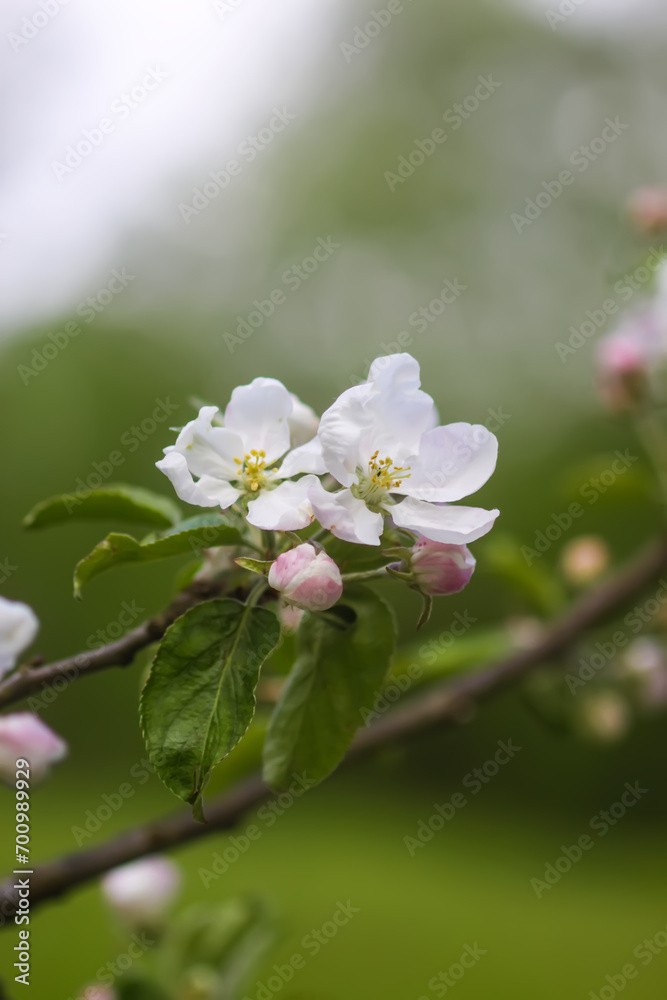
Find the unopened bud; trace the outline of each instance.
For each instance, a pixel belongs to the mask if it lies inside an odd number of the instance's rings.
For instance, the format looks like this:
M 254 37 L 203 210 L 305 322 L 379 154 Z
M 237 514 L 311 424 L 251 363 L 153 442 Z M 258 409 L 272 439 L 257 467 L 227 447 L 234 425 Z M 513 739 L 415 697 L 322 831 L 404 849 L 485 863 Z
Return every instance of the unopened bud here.
M 577 537 L 565 545 L 561 554 L 561 567 L 563 574 L 568 582 L 576 586 L 585 586 L 596 580 L 607 570 L 610 560 L 610 554 L 606 542 L 597 535 Z
M 593 696 L 589 696 L 583 706 L 582 724 L 585 733 L 599 740 L 612 742 L 625 736 L 630 727 L 631 715 L 628 703 L 624 697 L 615 691 L 609 690 Z
M 656 236 L 667 230 L 667 188 L 655 185 L 638 188 L 631 196 L 628 202 L 628 213 L 631 221 L 637 231 L 644 236 Z
M 111 870 L 102 880 L 102 890 L 108 902 L 117 913 L 131 924 L 150 923 L 161 918 L 178 890 L 181 880 L 180 871 L 175 864 L 166 857 L 154 855 Z
M 467 586 L 475 569 L 476 561 L 466 545 L 441 543 L 422 537 L 413 546 L 409 561 L 415 584 L 422 593 L 431 596 L 443 596 L 458 593 Z
M 343 587 L 341 575 L 337 565 L 324 551 L 317 551 L 310 543 L 304 543 L 281 554 L 272 564 L 268 576 L 269 585 L 280 593 L 286 602 L 304 610 L 313 611 L 321 611 L 332 607 L 342 595 Z
M 26 712 L 0 716 L 0 780 L 13 784 L 16 778 L 16 761 L 20 758 L 27 760 L 30 766 L 30 780 L 38 781 L 46 777 L 52 764 L 64 758 L 68 751 L 67 744 L 34 714 Z

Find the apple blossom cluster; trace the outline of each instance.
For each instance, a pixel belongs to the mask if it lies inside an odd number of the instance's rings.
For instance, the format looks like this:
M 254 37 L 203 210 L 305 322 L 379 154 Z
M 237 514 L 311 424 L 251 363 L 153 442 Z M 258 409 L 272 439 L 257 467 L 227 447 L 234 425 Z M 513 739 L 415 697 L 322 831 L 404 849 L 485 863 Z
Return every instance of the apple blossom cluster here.
M 418 361 L 406 353 L 379 357 L 371 366 L 367 381 L 344 391 L 320 418 L 274 378 L 259 378 L 234 390 L 224 413 L 214 406 L 206 406 L 181 430 L 174 445 L 165 448 L 157 467 L 169 478 L 180 500 L 201 507 L 241 511 L 248 524 L 264 532 L 297 532 L 318 522 L 320 529 L 347 543 L 380 547 L 386 528 L 396 529 L 414 542 L 414 553 L 404 550 L 403 576 L 426 595 L 454 594 L 468 583 L 475 564 L 466 546 L 491 530 L 499 511 L 454 504 L 483 487 L 495 469 L 498 440 L 485 426 L 462 423 L 440 425 L 433 399 L 421 389 Z M 333 605 L 343 592 L 339 568 L 316 541 L 298 539 L 298 546 L 280 554 L 269 570 L 269 583 L 289 604 L 304 610 L 323 610 Z
M 23 712 L 0 716 L 0 780 L 10 783 L 15 780 L 17 759 L 23 758 L 29 761 L 31 781 L 38 781 L 46 777 L 52 764 L 64 758 L 67 753 L 67 744 L 33 713 Z M 16 665 L 18 657 L 33 642 L 39 627 L 39 622 L 31 608 L 25 604 L 0 597 L 0 677 L 10 673 Z

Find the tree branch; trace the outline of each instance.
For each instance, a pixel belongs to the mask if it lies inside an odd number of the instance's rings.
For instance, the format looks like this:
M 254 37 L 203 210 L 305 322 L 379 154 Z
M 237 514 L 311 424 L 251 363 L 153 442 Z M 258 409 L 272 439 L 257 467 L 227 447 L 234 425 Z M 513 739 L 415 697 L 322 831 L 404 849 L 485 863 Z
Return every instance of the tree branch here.
M 41 689 L 57 686 L 61 680 L 67 685 L 73 681 L 110 667 L 129 665 L 140 651 L 160 639 L 171 624 L 187 610 L 197 604 L 216 596 L 220 591 L 221 585 L 206 581 L 198 581 L 180 593 L 164 611 L 148 620 L 119 639 L 103 647 L 83 652 L 72 657 L 37 667 L 25 665 L 0 684 L 0 709 L 28 697 Z
M 660 539 L 622 571 L 586 595 L 568 612 L 556 621 L 531 647 L 515 652 L 486 668 L 450 682 L 441 682 L 411 699 L 368 728 L 358 733 L 347 755 L 347 760 L 355 759 L 380 747 L 419 733 L 436 724 L 454 723 L 468 716 L 476 704 L 503 689 L 535 667 L 563 653 L 589 628 L 601 624 L 658 577 L 667 568 L 667 539 Z M 248 810 L 258 805 L 272 794 L 256 774 L 207 806 L 208 823 L 204 825 L 195 822 L 189 812 L 182 811 L 134 828 L 107 842 L 43 865 L 31 877 L 31 906 L 55 898 L 119 865 L 148 854 L 182 845 L 215 832 L 232 828 Z M 0 911 L 2 923 L 14 914 L 17 902 L 13 879 L 9 878 L 0 887 Z M 95 670 L 111 664 L 101 663 Z

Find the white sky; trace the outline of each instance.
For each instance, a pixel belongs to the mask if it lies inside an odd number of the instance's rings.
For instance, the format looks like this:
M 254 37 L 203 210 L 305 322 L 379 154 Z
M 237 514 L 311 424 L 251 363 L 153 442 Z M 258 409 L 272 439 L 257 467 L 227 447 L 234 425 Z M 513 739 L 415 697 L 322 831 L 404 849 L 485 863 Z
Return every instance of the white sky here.
M 0 158 L 0 330 L 9 331 L 67 309 L 100 285 L 118 258 L 118 245 L 134 230 L 152 228 L 173 204 L 174 178 L 191 177 L 194 186 L 211 149 L 215 149 L 215 162 L 225 162 L 246 133 L 265 124 L 274 105 L 288 102 L 295 93 L 307 95 L 312 74 L 317 72 L 318 39 L 323 37 L 336 0 L 200 0 L 71 0 L 61 7 L 58 0 L 42 0 L 48 10 L 58 10 L 47 19 L 39 0 L 4 0 L 0 8 L 0 45 L 5 45 L 0 67 L 0 126 L 4 137 Z M 114 128 L 74 171 L 58 179 L 52 165 L 105 117 L 114 121 Z M 123 116 L 111 106 L 141 81 L 150 66 L 168 74 L 142 104 Z M 22 33 L 35 35 L 24 44 Z
M 103 285 L 110 269 L 121 259 L 121 248 L 133 232 L 162 231 L 167 211 L 173 211 L 175 189 L 187 191 L 200 180 L 201 164 L 226 161 L 246 133 L 265 124 L 274 106 L 297 101 L 301 110 L 314 90 L 309 84 L 321 74 L 320 49 L 331 42 L 331 26 L 344 5 L 342 0 L 68 0 L 3 0 L 0 10 L 0 126 L 4 138 L 0 155 L 0 331 L 7 333 L 72 308 L 81 298 Z M 622 36 L 628 27 L 647 26 L 667 11 L 665 0 L 582 0 L 562 30 L 613 30 Z M 115 127 L 73 172 L 58 180 L 51 165 L 107 116 Z M 149 67 L 157 67 L 169 77 L 123 119 L 111 106 L 140 82 Z M 509 0 L 543 20 L 545 9 L 558 9 L 563 0 Z M 21 32 L 35 35 L 24 43 Z

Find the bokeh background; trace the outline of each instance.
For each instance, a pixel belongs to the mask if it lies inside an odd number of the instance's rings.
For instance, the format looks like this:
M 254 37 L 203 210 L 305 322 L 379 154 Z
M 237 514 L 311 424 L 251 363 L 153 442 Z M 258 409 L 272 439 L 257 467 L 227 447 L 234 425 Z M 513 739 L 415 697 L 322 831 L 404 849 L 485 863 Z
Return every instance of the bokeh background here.
M 261 0 L 67 4 L 32 33 L 24 24 L 43 8 L 11 0 L 0 15 L 5 52 L 0 73 L 0 111 L 5 133 L 0 218 L 2 497 L 0 556 L 10 566 L 1 593 L 33 604 L 43 624 L 35 650 L 49 660 L 81 649 L 131 601 L 150 614 L 170 599 L 179 565 L 122 569 L 92 583 L 80 604 L 71 599 L 71 570 L 107 526 L 75 524 L 33 535 L 20 530 L 21 517 L 41 498 L 75 490 L 120 450 L 118 479 L 170 493 L 154 464 L 173 437 L 166 424 L 140 429 L 161 398 L 176 405 L 171 425 L 184 424 L 199 399 L 225 404 L 233 387 L 260 374 L 277 377 L 319 411 L 398 341 L 421 361 L 424 383 L 446 421 L 499 422 L 499 470 L 475 501 L 503 512 L 492 537 L 475 545 L 479 570 L 462 596 L 440 602 L 424 636 L 414 635 L 415 601 L 399 607 L 406 662 L 464 611 L 477 620 L 468 637 L 481 643 L 510 616 L 521 624 L 560 604 L 560 546 L 582 532 L 602 535 L 619 562 L 660 528 L 660 510 L 646 466 L 637 461 L 540 560 L 527 587 L 509 586 L 507 563 L 563 510 L 617 449 L 640 453 L 632 428 L 603 409 L 594 387 L 593 351 L 608 322 L 563 359 L 556 349 L 607 299 L 621 300 L 613 286 L 661 247 L 634 236 L 624 209 L 635 186 L 667 180 L 665 10 L 659 4 L 584 0 L 554 22 L 558 4 L 406 0 L 376 34 L 384 2 Z M 580 717 L 572 727 L 550 709 L 547 696 L 526 688 L 511 692 L 453 731 L 429 735 L 341 773 L 294 806 L 230 871 L 204 891 L 198 872 L 226 842 L 216 835 L 177 854 L 186 874 L 183 901 L 260 891 L 279 913 L 281 936 L 273 961 L 285 961 L 308 931 L 329 918 L 339 900 L 351 899 L 361 912 L 282 992 L 293 999 L 432 998 L 428 982 L 476 942 L 487 953 L 456 987 L 459 997 L 589 997 L 630 960 L 636 945 L 666 928 L 664 716 L 647 712 L 597 740 Z M 145 755 L 136 718 L 142 663 L 75 684 L 41 714 L 70 743 L 71 755 L 33 795 L 34 853 L 43 859 L 76 848 L 73 831 L 128 779 L 137 791 L 87 843 L 178 806 L 154 776 L 141 785 L 131 774 Z M 72 999 L 123 946 L 94 884 L 39 911 L 33 922 L 33 1000 Z M 444 830 L 412 858 L 403 841 L 493 753 L 498 740 L 512 739 L 523 750 Z M 633 810 L 540 900 L 529 884 L 622 793 L 626 780 L 650 790 Z M 448 138 L 402 183 L 387 180 L 405 157 L 439 126 Z M 528 225 L 512 219 L 567 167 L 575 180 Z M 660 955 L 627 988 L 640 1000 L 663 997 L 667 955 Z M 72 170 L 53 168 L 105 116 L 115 128 Z M 607 119 L 622 123 L 617 137 L 581 171 L 570 158 L 600 135 Z M 183 208 L 234 157 L 243 169 L 194 213 Z M 244 341 L 233 341 L 240 323 L 279 287 L 285 299 Z M 165 78 L 125 116 L 113 106 L 157 66 Z M 423 327 L 409 318 L 438 297 L 448 281 L 463 290 Z M 480 78 L 495 80 L 494 91 L 455 128 L 456 106 L 474 94 Z M 73 320 L 81 331 L 43 365 L 44 347 Z M 315 271 L 293 277 L 320 240 L 333 249 Z M 11 983 L 14 933 L 4 934 L 0 974 Z M 104 292 L 113 270 L 132 276 L 108 304 Z M 1 821 L 10 865 L 10 795 Z M 277 107 L 288 120 L 281 132 L 265 133 Z M 263 134 L 256 157 L 242 152 L 247 136 Z M 89 317 L 87 297 L 105 307 Z

